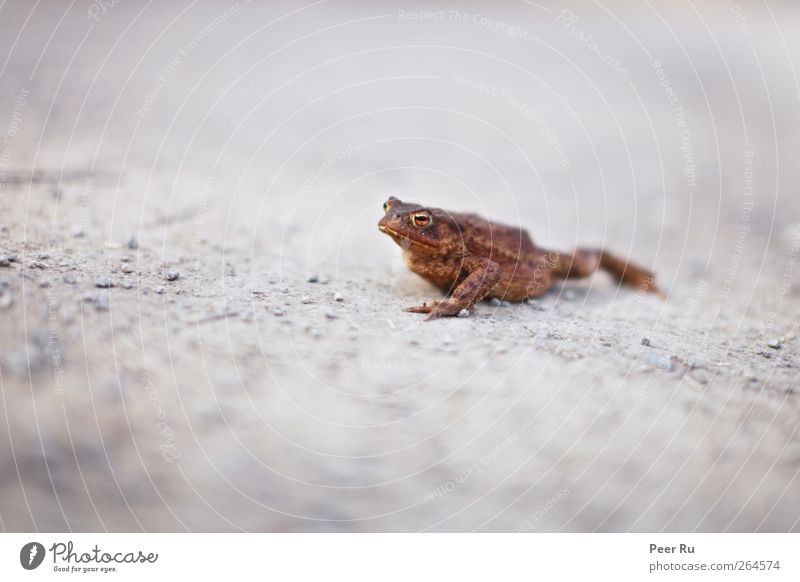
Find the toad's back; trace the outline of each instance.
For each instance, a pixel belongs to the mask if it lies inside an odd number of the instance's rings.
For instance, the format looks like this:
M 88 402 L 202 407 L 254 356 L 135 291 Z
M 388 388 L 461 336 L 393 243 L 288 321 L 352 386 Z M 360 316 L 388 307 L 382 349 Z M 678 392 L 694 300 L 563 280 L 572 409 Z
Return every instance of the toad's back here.
M 458 225 L 467 251 L 472 255 L 490 259 L 504 266 L 535 263 L 544 254 L 542 250 L 535 246 L 527 231 L 518 227 L 509 226 L 490 221 L 476 214 L 451 213 Z

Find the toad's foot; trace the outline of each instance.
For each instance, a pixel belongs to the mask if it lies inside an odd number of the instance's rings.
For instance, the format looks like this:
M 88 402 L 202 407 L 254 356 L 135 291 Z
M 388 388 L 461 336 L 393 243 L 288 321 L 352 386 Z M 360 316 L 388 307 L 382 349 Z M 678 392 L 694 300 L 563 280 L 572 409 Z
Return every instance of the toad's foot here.
M 406 312 L 428 314 L 428 317 L 424 319 L 427 321 L 443 317 L 456 316 L 465 308 L 462 302 L 449 299 L 444 301 L 436 301 L 431 305 L 425 303 L 421 306 L 416 306 L 405 309 Z
M 420 306 L 414 306 L 406 308 L 404 311 L 412 313 L 428 314 L 431 313 L 438 303 L 439 302 L 435 302 L 431 305 L 426 304 L 428 303 L 424 303 Z
M 406 310 L 417 313 L 428 313 L 427 321 L 443 317 L 456 316 L 464 309 L 469 309 L 479 301 L 485 298 L 498 282 L 501 275 L 501 266 L 491 260 L 475 259 L 464 265 L 469 274 L 456 288 L 448 299 L 438 302 L 429 307 L 425 304 L 420 307 L 413 308 Z

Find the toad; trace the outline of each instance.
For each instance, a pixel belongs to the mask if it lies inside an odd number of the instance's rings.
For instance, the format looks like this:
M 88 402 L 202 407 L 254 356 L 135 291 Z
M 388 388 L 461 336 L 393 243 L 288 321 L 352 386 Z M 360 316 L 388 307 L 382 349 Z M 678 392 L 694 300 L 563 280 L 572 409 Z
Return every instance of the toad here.
M 427 320 L 448 316 L 456 316 L 483 300 L 492 298 L 512 302 L 518 302 L 542 296 L 557 281 L 589 276 L 599 269 L 606 271 L 620 284 L 665 297 L 655 284 L 653 273 L 603 249 L 579 249 L 565 253 L 538 247 L 524 229 L 492 222 L 475 214 L 459 213 L 404 202 L 392 196 L 384 205 L 384 214 L 378 225 L 380 231 L 390 236 L 402 249 L 405 262 L 410 269 L 442 290 L 447 297 L 443 300 L 408 308 L 409 312 L 427 314 Z

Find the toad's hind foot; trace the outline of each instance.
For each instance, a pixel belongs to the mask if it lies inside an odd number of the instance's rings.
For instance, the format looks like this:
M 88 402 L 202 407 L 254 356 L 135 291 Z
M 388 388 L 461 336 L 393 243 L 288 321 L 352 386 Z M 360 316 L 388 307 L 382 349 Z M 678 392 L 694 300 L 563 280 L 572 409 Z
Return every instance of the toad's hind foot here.
M 641 292 L 651 293 L 663 299 L 667 297 L 656 284 L 654 274 L 650 271 L 601 249 L 578 249 L 571 255 L 559 255 L 555 265 L 555 273 L 558 278 L 577 278 L 588 277 L 599 268 L 607 272 L 619 283 L 631 287 L 638 288 Z

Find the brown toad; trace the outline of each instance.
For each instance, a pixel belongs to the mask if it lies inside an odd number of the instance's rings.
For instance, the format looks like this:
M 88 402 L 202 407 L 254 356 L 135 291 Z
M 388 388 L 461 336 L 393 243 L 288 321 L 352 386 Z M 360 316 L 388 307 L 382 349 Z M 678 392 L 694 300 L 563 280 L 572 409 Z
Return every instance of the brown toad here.
M 620 283 L 664 296 L 656 287 L 652 273 L 602 249 L 578 249 L 571 253 L 563 253 L 538 247 L 524 230 L 491 222 L 475 214 L 457 213 L 400 201 L 392 196 L 384 205 L 384 215 L 378 225 L 380 230 L 392 237 L 403 250 L 404 259 L 409 268 L 447 293 L 445 300 L 406 309 L 411 312 L 429 314 L 428 319 L 457 315 L 463 310 L 468 310 L 481 300 L 491 298 L 516 302 L 540 296 L 557 280 L 587 277 L 599 269 L 605 270 Z

